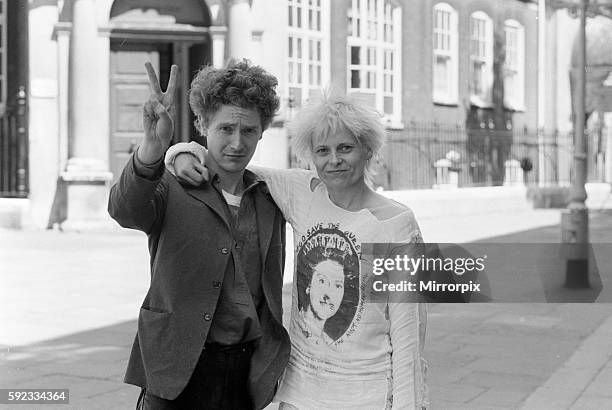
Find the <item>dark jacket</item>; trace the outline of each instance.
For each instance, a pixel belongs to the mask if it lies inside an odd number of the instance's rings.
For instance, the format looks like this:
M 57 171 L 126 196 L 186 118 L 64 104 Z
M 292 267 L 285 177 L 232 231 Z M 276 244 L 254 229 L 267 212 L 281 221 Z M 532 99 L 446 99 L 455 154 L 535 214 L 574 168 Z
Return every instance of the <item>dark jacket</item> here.
M 220 285 L 234 245 L 222 200 L 213 187 L 207 183 L 199 187 L 185 188 L 169 173 L 160 169 L 157 177 L 151 180 L 136 175 L 132 156 L 117 183 L 111 188 L 108 213 L 123 227 L 141 230 L 148 235 L 151 264 L 151 284 L 139 313 L 138 330 L 129 361 L 125 382 L 145 388 L 153 394 L 166 399 L 175 399 L 187 384 L 197 363 L 207 337 L 220 293 Z M 261 409 L 271 401 L 278 381 L 288 361 L 290 350 L 288 333 L 282 325 L 282 295 L 285 236 L 285 220 L 273 201 L 264 183 L 260 183 L 253 191 L 257 217 L 262 265 L 262 288 L 265 302 L 258 312 L 263 334 L 253 353 L 249 378 L 249 388 L 255 409 Z

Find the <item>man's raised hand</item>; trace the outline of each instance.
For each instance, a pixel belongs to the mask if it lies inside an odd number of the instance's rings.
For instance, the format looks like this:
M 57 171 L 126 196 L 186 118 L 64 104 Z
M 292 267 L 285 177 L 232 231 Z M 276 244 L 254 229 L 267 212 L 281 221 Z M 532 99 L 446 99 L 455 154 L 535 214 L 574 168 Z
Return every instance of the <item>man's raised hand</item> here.
M 168 147 L 172 139 L 173 131 L 173 119 L 171 113 L 175 100 L 178 66 L 172 64 L 167 88 L 165 92 L 162 92 L 159 80 L 151 63 L 147 62 L 145 65 L 147 71 L 151 93 L 143 108 L 143 122 L 145 137 L 138 151 L 139 160 L 145 163 L 152 163 L 158 160 L 163 154 Z

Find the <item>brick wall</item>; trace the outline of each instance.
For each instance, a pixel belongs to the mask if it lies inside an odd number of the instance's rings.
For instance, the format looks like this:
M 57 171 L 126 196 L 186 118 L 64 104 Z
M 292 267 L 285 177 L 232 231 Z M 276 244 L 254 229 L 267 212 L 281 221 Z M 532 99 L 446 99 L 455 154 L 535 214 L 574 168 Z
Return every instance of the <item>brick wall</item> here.
M 493 19 L 495 37 L 499 38 L 493 53 L 500 62 L 503 54 L 503 24 L 506 19 L 515 19 L 523 25 L 525 30 L 525 112 L 506 112 L 501 103 L 502 92 L 500 88 L 503 81 L 500 76 L 501 66 L 496 74 L 496 83 L 497 109 L 487 110 L 479 114 L 486 123 L 491 116 L 496 125 L 505 125 L 507 119 L 511 119 L 514 128 L 536 128 L 537 66 L 537 34 L 536 9 L 518 0 L 446 0 L 458 13 L 459 49 L 459 101 L 457 105 L 447 106 L 434 104 L 432 100 L 432 24 L 433 6 L 441 1 L 435 0 L 401 0 L 402 8 L 402 43 L 401 54 L 402 68 L 402 117 L 405 122 L 412 120 L 423 121 L 434 121 L 450 123 L 466 123 L 470 110 L 468 85 L 469 71 L 469 18 L 471 13 L 481 9 Z M 350 0 L 332 0 L 331 5 L 331 71 L 333 84 L 346 91 L 347 59 L 346 45 L 347 27 L 347 10 Z

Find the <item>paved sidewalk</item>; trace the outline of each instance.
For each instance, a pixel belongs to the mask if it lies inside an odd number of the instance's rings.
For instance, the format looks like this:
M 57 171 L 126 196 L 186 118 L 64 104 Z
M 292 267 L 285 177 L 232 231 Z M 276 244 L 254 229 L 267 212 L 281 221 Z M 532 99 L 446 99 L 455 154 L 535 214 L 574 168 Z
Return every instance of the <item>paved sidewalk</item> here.
M 523 406 L 527 410 L 537 410 L 551 408 L 589 409 L 607 409 L 612 408 L 612 317 L 608 317 L 593 334 L 583 341 L 575 352 L 547 381 L 528 397 Z
M 148 259 L 145 235 L 127 232 L 71 233 L 2 230 L 0 236 L 0 388 L 69 388 L 71 396 L 70 409 L 133 409 L 140 389 L 122 383 L 123 374 L 136 327 L 136 315 L 148 285 Z M 433 409 L 515 409 L 520 407 L 543 409 L 612 409 L 608 386 L 612 386 L 612 304 L 434 304 L 429 306 L 429 320 L 425 355 L 430 362 L 429 381 Z M 420 222 L 427 241 L 454 241 L 484 239 L 494 242 L 558 242 L 559 211 L 534 211 L 526 209 L 513 212 L 493 212 L 450 219 L 426 218 Z M 591 241 L 610 244 L 609 251 L 595 255 L 604 281 L 604 291 L 600 297 L 607 298 L 612 288 L 612 212 L 593 212 L 591 216 Z M 19 409 L 42 407 L 22 405 Z
M 612 409 L 612 303 L 612 224 L 612 212 L 605 210 L 600 212 L 592 211 L 590 217 L 590 240 L 597 245 L 595 259 L 604 287 L 599 299 L 609 303 L 581 304 L 536 304 L 432 305 L 430 309 L 426 355 L 432 364 L 430 382 L 433 409 L 512 409 L 523 408 L 536 410 L 577 409 Z M 484 238 L 477 237 L 469 239 L 505 243 L 555 243 L 559 241 L 559 211 L 515 211 L 502 217 L 507 223 L 501 223 L 495 218 L 472 215 L 455 222 L 451 229 L 469 229 L 473 225 L 479 225 L 478 230 L 506 232 L 500 235 Z M 429 230 L 426 219 L 423 231 L 429 231 L 434 237 L 434 241 L 445 237 L 442 224 L 432 224 Z M 525 228 L 531 224 L 532 228 L 513 232 L 511 227 Z
M 429 379 L 432 409 L 474 409 L 489 410 L 522 408 L 526 399 L 533 395 L 540 397 L 540 393 L 533 393 L 542 385 L 580 348 L 585 339 L 600 327 L 604 321 L 612 316 L 612 309 L 609 305 L 597 304 L 510 304 L 467 305 L 456 308 L 452 304 L 430 306 L 428 333 L 425 355 L 431 365 Z M 567 409 L 571 406 L 555 406 L 553 402 L 543 400 L 532 410 Z M 582 386 L 589 383 L 595 373 L 583 373 L 572 379 L 580 382 Z M 598 350 L 591 353 L 595 357 L 601 357 L 612 349 L 609 344 L 598 346 Z

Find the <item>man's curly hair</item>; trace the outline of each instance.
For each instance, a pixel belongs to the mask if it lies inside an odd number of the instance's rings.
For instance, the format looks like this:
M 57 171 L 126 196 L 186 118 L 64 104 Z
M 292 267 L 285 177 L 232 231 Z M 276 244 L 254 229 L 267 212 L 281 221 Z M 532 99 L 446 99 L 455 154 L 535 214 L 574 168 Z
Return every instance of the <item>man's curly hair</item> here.
M 240 61 L 230 60 L 226 66 L 220 69 L 209 66 L 203 67 L 196 75 L 192 81 L 189 97 L 190 106 L 196 116 L 195 125 L 198 131 L 203 135 L 203 131 L 213 115 L 223 105 L 234 105 L 242 108 L 255 109 L 259 112 L 263 131 L 267 129 L 271 123 L 274 116 L 279 107 L 279 99 L 275 90 L 278 83 L 277 79 L 259 66 L 251 65 L 248 60 L 244 59 Z

